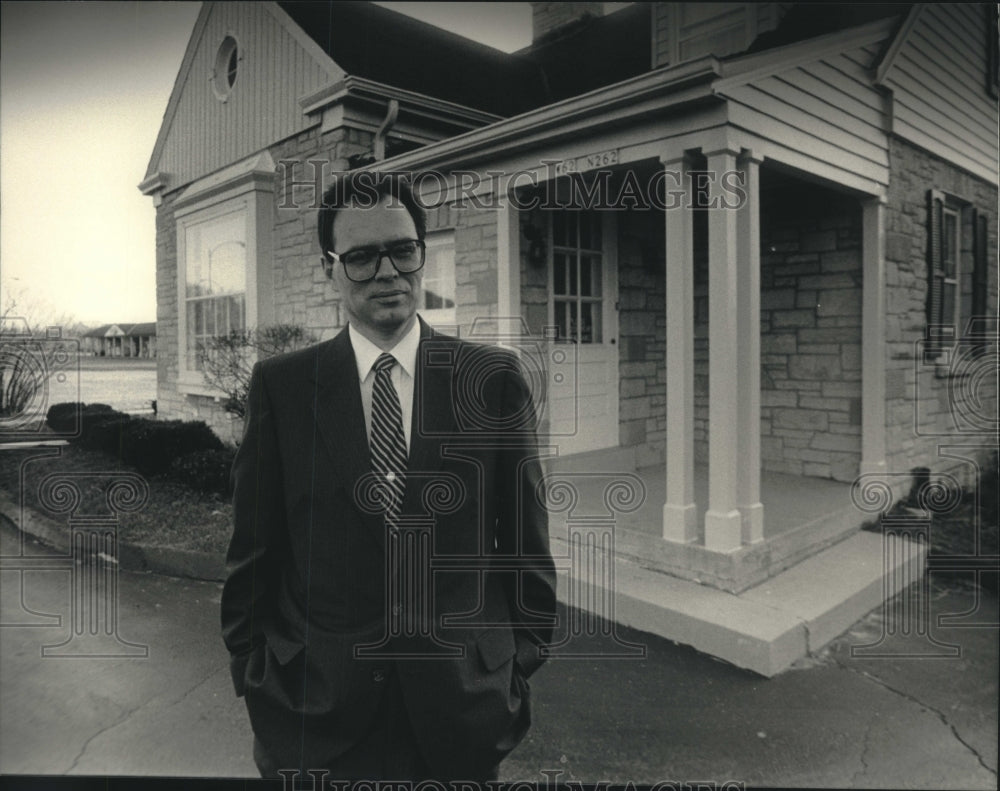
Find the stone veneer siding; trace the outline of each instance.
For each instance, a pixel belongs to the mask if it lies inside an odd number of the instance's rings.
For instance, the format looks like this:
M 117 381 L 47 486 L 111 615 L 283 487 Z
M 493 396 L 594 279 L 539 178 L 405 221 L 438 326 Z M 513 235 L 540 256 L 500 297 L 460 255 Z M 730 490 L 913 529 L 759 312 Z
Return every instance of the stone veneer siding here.
M 906 142 L 893 138 L 890 142 L 890 160 L 893 172 L 886 209 L 886 242 L 887 340 L 886 370 L 887 471 L 907 475 L 914 467 L 925 466 L 937 471 L 958 467 L 960 463 L 940 455 L 939 448 L 945 444 L 982 444 L 983 452 L 996 445 L 995 435 L 977 433 L 963 415 L 978 416 L 979 421 L 995 421 L 997 408 L 995 335 L 989 355 L 971 359 L 968 344 L 960 342 L 955 357 L 959 362 L 940 366 L 922 363 L 918 345 L 924 336 L 927 321 L 926 306 L 928 283 L 927 258 L 927 190 L 937 189 L 967 201 L 987 218 L 988 297 L 986 301 L 992 316 L 992 331 L 996 331 L 998 288 L 997 265 L 997 188 Z M 966 309 L 971 295 L 971 234 L 963 227 L 961 285 Z M 959 333 L 964 333 L 968 315 L 962 315 Z M 963 475 L 974 476 L 975 470 L 964 464 Z M 953 376 L 952 370 L 965 369 L 967 376 Z
M 663 463 L 665 451 L 666 411 L 666 332 L 664 260 L 665 216 L 659 211 L 621 212 L 618 219 L 619 365 L 620 443 L 625 446 L 635 446 L 637 467 Z
M 764 470 L 851 482 L 859 472 L 861 453 L 861 346 L 862 298 L 861 205 L 855 198 L 815 186 L 783 181 L 780 186 L 762 191 L 761 224 L 761 462 Z
M 762 205 L 762 396 L 762 465 L 765 470 L 846 480 L 856 477 L 860 460 L 861 219 L 858 201 L 804 183 L 783 181 L 774 198 Z M 625 211 L 618 213 L 619 321 L 619 444 L 634 447 L 639 468 L 665 462 L 666 397 L 666 335 L 663 213 L 654 211 Z M 708 460 L 708 287 L 706 214 L 695 218 L 695 460 L 702 464 Z M 532 333 L 539 334 L 547 316 L 547 271 L 529 265 L 522 255 L 522 312 Z M 521 216 L 522 249 L 526 249 L 524 230 L 529 220 Z
M 477 319 L 496 318 L 498 291 L 497 268 L 497 210 L 473 207 L 468 201 L 463 205 L 446 204 L 427 209 L 427 232 L 454 229 L 456 296 L 456 318 L 461 337 L 469 337 Z

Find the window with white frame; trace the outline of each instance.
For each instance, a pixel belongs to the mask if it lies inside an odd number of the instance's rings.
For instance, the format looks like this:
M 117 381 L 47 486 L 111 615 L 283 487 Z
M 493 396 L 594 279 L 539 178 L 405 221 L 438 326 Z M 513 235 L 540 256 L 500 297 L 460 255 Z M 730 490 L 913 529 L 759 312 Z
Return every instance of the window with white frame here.
M 222 394 L 206 383 L 203 370 L 211 339 L 273 323 L 274 306 L 269 277 L 258 278 L 258 269 L 271 259 L 271 228 L 273 220 L 274 163 L 266 152 L 234 164 L 189 186 L 174 202 L 177 248 L 177 338 L 178 390 L 186 394 L 218 397 Z
M 552 234 L 552 260 L 550 290 L 550 304 L 553 323 L 557 329 L 557 342 L 584 344 L 598 344 L 603 342 L 602 316 L 603 312 L 602 282 L 603 278 L 603 247 L 600 215 L 593 211 L 567 209 L 553 213 L 551 226 Z
M 445 230 L 427 233 L 425 237 L 426 255 L 423 278 L 423 292 L 420 303 L 420 312 L 424 319 L 434 326 L 454 325 L 456 321 L 456 287 L 454 230 Z
M 185 294 L 186 334 L 185 361 L 187 370 L 198 371 L 203 369 L 205 356 L 209 353 L 211 339 L 246 329 L 247 208 L 243 207 L 234 211 L 190 224 L 185 227 Z

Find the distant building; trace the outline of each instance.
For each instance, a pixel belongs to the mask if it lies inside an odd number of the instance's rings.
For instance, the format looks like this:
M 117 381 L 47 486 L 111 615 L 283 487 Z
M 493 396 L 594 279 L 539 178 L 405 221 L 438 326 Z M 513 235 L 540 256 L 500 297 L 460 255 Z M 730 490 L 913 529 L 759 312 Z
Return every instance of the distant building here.
M 156 358 L 156 322 L 131 324 L 124 323 L 102 325 L 81 335 L 81 350 L 85 353 L 103 357 Z

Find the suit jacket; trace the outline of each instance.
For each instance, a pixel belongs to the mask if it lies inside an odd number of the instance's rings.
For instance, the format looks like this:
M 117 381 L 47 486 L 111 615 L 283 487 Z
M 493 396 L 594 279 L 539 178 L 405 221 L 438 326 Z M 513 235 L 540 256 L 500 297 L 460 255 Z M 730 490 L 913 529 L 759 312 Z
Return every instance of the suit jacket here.
M 346 329 L 328 342 L 258 363 L 252 373 L 243 438 L 233 465 L 234 529 L 227 557 L 228 577 L 222 592 L 222 626 L 237 695 L 244 695 L 256 736 L 280 763 L 291 768 L 322 768 L 353 745 L 369 726 L 390 673 L 396 673 L 424 759 L 437 774 L 471 777 L 497 764 L 521 740 L 531 720 L 527 678 L 543 663 L 537 647 L 550 640 L 555 618 L 555 585 L 530 394 L 513 353 L 436 334 L 421 320 L 406 488 L 398 530 L 384 524 L 372 475 L 356 362 Z

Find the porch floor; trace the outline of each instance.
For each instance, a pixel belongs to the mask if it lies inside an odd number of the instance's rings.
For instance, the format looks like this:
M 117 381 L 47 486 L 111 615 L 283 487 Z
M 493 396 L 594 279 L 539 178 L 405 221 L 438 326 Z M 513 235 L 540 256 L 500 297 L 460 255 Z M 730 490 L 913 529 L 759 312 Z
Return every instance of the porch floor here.
M 700 542 L 682 544 L 662 539 L 663 511 L 666 489 L 664 465 L 620 473 L 607 471 L 628 469 L 610 464 L 597 455 L 590 459 L 576 457 L 567 471 L 555 473 L 572 485 L 577 501 L 569 515 L 557 512 L 550 515 L 550 534 L 567 539 L 569 524 L 575 520 L 585 523 L 608 511 L 603 502 L 605 489 L 612 481 L 633 475 L 641 479 L 645 496 L 634 511 L 614 514 L 614 545 L 616 553 L 640 561 L 645 567 L 733 592 L 744 590 L 765 580 L 854 533 L 871 515 L 859 510 L 851 501 L 851 485 L 831 480 L 761 472 L 761 500 L 764 506 L 764 540 L 724 553 L 706 549 Z M 708 502 L 708 468 L 695 467 L 695 494 L 698 526 L 703 525 Z
M 761 501 L 764 505 L 764 541 L 769 540 L 828 515 L 834 514 L 852 506 L 850 493 L 852 485 L 836 481 L 777 473 L 761 472 Z M 635 474 L 641 478 L 646 488 L 646 501 L 639 511 L 621 516 L 620 527 L 662 537 L 662 506 L 666 499 L 665 466 L 640 468 Z M 708 467 L 696 465 L 694 483 L 698 525 L 703 525 L 708 503 Z
M 924 572 L 925 546 L 858 529 L 873 516 L 857 508 L 851 501 L 851 485 L 829 480 L 763 473 L 760 493 L 765 511 L 765 539 L 725 554 L 661 539 L 665 467 L 644 468 L 635 472 L 604 472 L 628 469 L 627 464 L 574 459 L 564 471 L 553 471 L 550 483 L 568 483 L 576 500 L 550 510 L 550 537 L 559 576 L 558 596 L 566 605 L 679 642 L 769 677 L 783 670 L 799 659 L 820 649 L 862 616 L 902 591 L 911 596 Z M 609 518 L 604 501 L 613 481 L 627 480 L 630 474 L 642 480 L 646 495 L 636 510 Z M 700 521 L 707 505 L 707 469 L 696 469 L 696 497 Z M 616 635 L 604 633 L 607 656 L 633 653 L 636 647 L 620 645 Z M 572 653 L 573 641 L 569 638 L 557 652 Z M 604 537 L 585 537 L 591 530 Z

